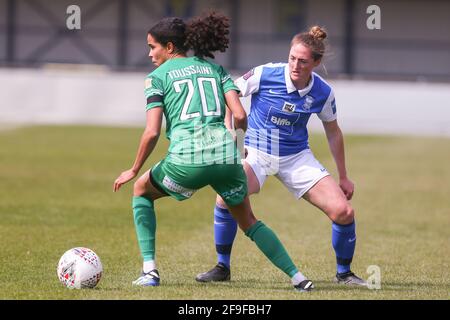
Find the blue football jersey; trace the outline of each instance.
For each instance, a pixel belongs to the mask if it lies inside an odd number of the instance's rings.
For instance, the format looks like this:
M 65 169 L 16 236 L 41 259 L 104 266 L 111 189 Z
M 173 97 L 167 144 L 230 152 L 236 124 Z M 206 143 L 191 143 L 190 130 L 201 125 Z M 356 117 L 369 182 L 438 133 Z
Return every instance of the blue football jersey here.
M 252 95 L 250 111 L 248 118 L 248 128 L 245 140 L 245 144 L 270 154 L 284 156 L 298 153 L 303 150 L 309 148 L 307 124 L 311 114 L 315 113 L 323 121 L 327 122 L 336 120 L 336 107 L 334 94 L 330 86 L 317 73 L 312 73 L 311 80 L 305 89 L 297 90 L 290 79 L 288 63 L 269 63 L 255 68 L 239 78 L 235 82 L 241 92 L 242 96 Z

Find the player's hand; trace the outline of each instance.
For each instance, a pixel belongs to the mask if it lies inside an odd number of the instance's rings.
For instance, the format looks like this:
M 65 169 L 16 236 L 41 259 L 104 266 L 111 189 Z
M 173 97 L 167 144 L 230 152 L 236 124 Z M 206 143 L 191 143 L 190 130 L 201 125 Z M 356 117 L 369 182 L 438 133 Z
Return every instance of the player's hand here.
M 119 176 L 115 181 L 113 187 L 113 191 L 115 192 L 119 190 L 121 186 L 131 180 L 136 177 L 137 173 L 131 169 L 128 170 L 123 172 L 119 175 Z
M 347 178 L 341 178 L 339 183 L 340 187 L 342 190 L 347 199 L 347 200 L 351 200 L 353 196 L 354 192 L 354 185 L 352 181 Z

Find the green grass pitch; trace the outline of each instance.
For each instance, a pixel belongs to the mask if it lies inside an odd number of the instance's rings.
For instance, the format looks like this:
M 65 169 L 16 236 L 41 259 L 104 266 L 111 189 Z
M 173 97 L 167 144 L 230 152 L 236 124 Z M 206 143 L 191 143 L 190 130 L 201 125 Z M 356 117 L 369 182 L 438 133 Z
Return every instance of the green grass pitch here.
M 450 165 L 450 140 L 442 138 L 356 136 L 346 134 L 346 152 L 349 175 L 357 187 L 352 202 L 356 212 L 358 241 L 352 270 L 368 279 L 367 267 L 371 265 L 379 265 L 381 272 L 381 290 L 354 289 L 332 284 L 336 260 L 331 245 L 331 224 L 323 214 L 303 200 L 297 202 L 275 178 L 269 178 L 261 194 L 251 197 L 256 216 L 275 230 L 300 270 L 315 282 L 316 290 L 308 294 L 294 292 L 288 278 L 269 263 L 252 242 L 239 231 L 233 250 L 231 283 L 199 284 L 194 279 L 196 274 L 213 266 L 215 262 L 212 221 L 215 195 L 209 187 L 199 191 L 191 200 L 180 202 L 168 198 L 157 200 L 157 261 L 162 280 L 161 286 L 156 288 L 133 288 L 130 283 L 140 274 L 141 262 L 135 235 L 131 207 L 132 182 L 117 193 L 112 192 L 113 181 L 120 172 L 130 167 L 134 159 L 142 129 L 132 128 L 37 126 L 0 131 L 0 299 L 291 299 L 450 299 Z M 56 266 L 61 254 L 75 246 L 85 246 L 97 252 L 104 266 L 104 275 L 96 289 L 89 290 L 68 290 L 59 283 L 56 274 Z M 311 135 L 311 147 L 316 156 L 336 177 L 334 164 L 323 135 Z M 167 149 L 167 141 L 162 134 L 156 150 L 145 164 L 146 169 L 163 157 Z

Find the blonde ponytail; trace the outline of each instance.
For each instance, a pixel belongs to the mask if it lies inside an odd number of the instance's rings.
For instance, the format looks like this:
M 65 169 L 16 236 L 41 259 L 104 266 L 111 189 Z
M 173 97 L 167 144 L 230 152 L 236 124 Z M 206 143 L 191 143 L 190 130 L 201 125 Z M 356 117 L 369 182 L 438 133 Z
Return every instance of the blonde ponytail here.
M 313 38 L 317 40 L 322 41 L 327 37 L 327 34 L 325 30 L 318 26 L 314 26 L 310 28 L 309 33 L 310 34 L 311 34 Z

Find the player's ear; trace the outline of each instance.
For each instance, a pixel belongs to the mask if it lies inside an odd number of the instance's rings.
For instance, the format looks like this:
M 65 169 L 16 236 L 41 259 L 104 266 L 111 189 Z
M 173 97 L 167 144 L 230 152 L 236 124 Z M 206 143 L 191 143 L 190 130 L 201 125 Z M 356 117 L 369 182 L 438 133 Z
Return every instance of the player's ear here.
M 168 42 L 166 45 L 166 49 L 169 54 L 170 54 L 174 53 L 176 48 L 175 47 L 173 43 L 172 42 Z
M 316 67 L 320 65 L 322 58 L 320 58 L 314 61 L 314 67 Z

